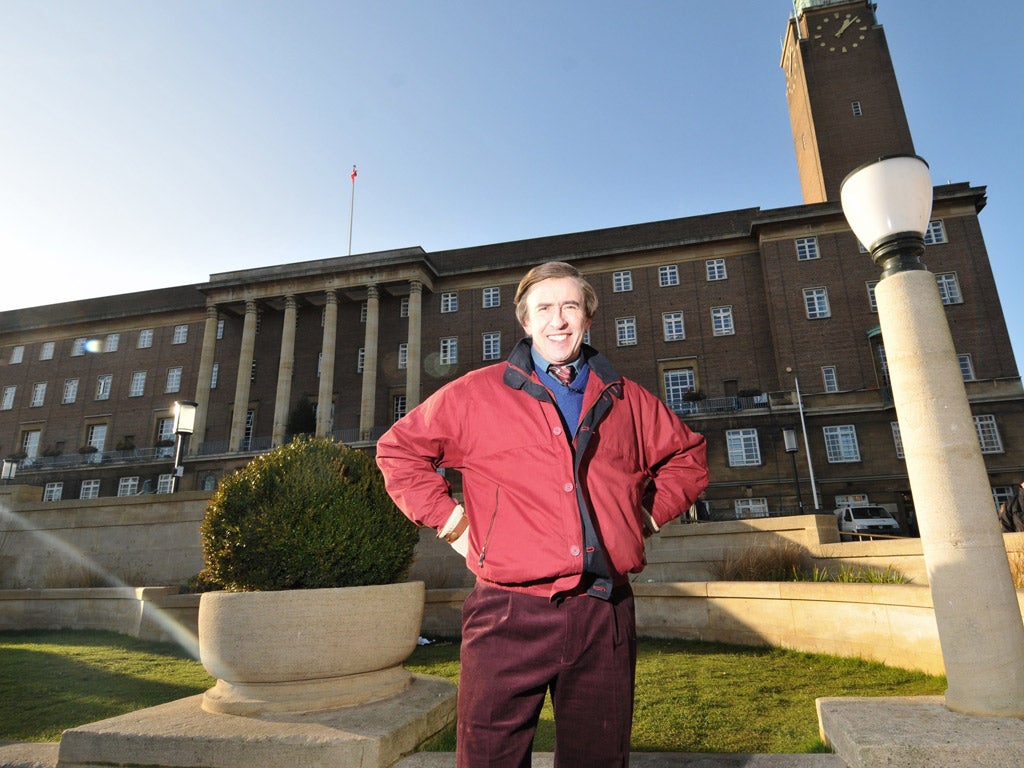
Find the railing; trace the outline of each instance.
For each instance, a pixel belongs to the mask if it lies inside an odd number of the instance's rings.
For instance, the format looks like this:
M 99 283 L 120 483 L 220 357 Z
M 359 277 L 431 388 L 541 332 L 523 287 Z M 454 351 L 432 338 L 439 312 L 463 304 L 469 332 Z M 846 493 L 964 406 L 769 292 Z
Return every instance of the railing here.
M 776 396 L 789 393 L 763 393 L 758 395 L 748 396 L 711 397 L 693 400 L 674 400 L 668 401 L 669 407 L 677 414 L 681 416 L 698 415 L 720 415 L 749 410 L 756 410 L 769 409 L 769 399 L 775 400 Z

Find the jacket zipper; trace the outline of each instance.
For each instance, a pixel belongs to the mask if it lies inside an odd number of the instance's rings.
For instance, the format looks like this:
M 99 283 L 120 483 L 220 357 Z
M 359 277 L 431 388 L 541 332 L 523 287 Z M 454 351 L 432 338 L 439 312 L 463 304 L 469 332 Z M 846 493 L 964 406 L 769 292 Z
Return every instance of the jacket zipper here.
M 493 510 L 491 514 L 486 534 L 481 547 L 480 555 L 478 561 L 478 567 L 483 567 L 489 542 L 497 516 L 500 488 L 495 488 L 495 501 Z

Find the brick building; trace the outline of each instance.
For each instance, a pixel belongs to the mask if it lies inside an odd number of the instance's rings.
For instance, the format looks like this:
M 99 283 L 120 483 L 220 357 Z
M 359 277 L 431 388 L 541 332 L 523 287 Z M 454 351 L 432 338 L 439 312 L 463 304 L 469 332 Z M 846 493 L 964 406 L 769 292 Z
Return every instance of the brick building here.
M 881 155 L 914 151 L 884 35 L 871 3 L 860 0 L 798 0 L 786 31 L 783 58 L 803 204 L 769 211 L 756 208 L 432 253 L 412 248 L 210 275 L 207 283 L 0 313 L 0 456 L 18 464 L 17 481 L 40 486 L 50 499 L 171 490 L 174 446 L 170 408 L 178 400 L 198 402 L 196 431 L 187 444 L 181 488 L 212 488 L 221 475 L 297 432 L 315 432 L 372 450 L 375 438 L 407 410 L 451 379 L 472 368 L 501 361 L 521 334 L 511 305 L 516 283 L 529 266 L 552 259 L 573 262 L 595 283 L 601 305 L 589 339 L 626 374 L 659 395 L 708 438 L 712 480 L 708 496 L 715 517 L 789 514 L 833 507 L 852 497 L 889 505 L 913 531 L 912 504 L 873 297 L 879 273 L 848 228 L 838 202 L 838 186 L 846 172 Z M 938 280 L 996 500 L 1009 493 L 1024 470 L 1024 397 L 979 223 L 986 189 L 957 183 L 936 187 L 925 261 Z M 796 453 L 786 453 L 782 430 L 793 429 L 800 438 Z

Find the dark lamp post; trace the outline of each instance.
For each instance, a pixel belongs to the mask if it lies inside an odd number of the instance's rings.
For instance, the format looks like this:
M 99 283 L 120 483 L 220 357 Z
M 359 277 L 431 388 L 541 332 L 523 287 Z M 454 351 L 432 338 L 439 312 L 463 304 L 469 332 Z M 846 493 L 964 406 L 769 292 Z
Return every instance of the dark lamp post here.
M 803 514 L 803 506 L 802 497 L 796 461 L 796 455 L 799 449 L 798 440 L 795 428 L 789 427 L 782 430 L 784 448 L 785 452 L 791 456 L 798 509 L 798 513 Z
M 172 478 L 172 492 L 176 491 L 180 479 L 183 475 L 182 454 L 184 437 L 191 435 L 194 431 L 196 417 L 197 403 L 192 401 L 179 401 L 174 404 L 173 432 L 176 436 L 176 445 L 174 465 L 174 472 Z
M 950 710 L 976 715 L 1024 717 L 1024 626 L 992 497 L 988 475 L 948 323 L 934 277 L 920 261 L 932 206 L 932 189 L 927 163 L 915 156 L 893 156 L 863 166 L 846 177 L 841 186 L 841 201 L 848 223 L 883 272 L 875 294 L 896 413 L 921 534 L 921 541 L 948 684 L 945 701 Z

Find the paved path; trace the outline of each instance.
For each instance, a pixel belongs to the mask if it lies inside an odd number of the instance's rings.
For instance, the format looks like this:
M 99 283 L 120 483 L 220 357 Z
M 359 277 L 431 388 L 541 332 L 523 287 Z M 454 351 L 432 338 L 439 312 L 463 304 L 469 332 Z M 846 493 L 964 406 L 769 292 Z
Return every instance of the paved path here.
M 631 768 L 847 768 L 845 763 L 834 755 L 760 755 L 738 754 L 644 753 L 634 753 L 631 758 Z M 57 768 L 58 745 L 54 743 L 16 743 L 0 742 L 0 768 Z M 395 768 L 455 768 L 454 753 L 418 753 L 401 761 Z M 553 762 L 551 753 L 536 754 L 533 763 L 534 768 L 552 768 Z

